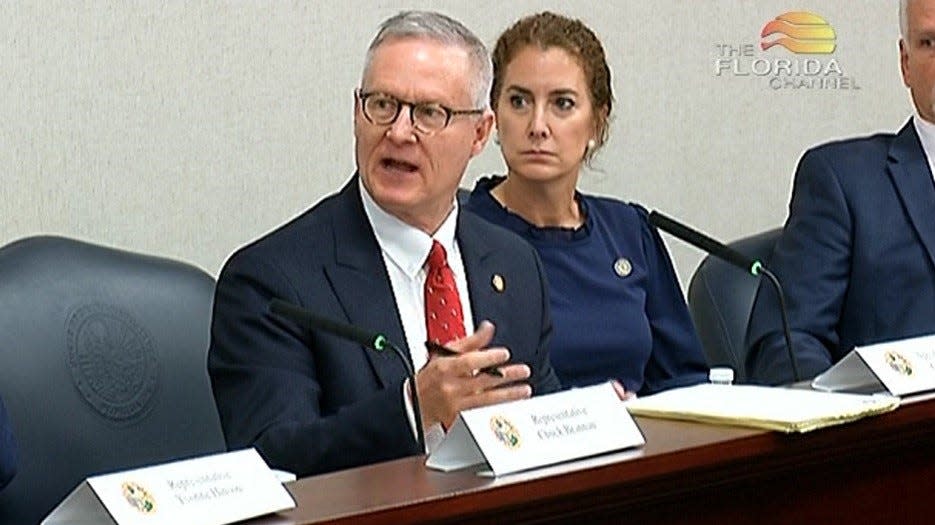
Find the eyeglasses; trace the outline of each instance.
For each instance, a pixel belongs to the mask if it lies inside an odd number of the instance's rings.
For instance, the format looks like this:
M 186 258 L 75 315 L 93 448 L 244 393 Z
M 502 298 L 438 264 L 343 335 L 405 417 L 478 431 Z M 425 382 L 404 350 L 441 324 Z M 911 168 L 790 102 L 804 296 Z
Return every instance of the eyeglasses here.
M 400 115 L 403 106 L 408 106 L 410 119 L 416 129 L 425 134 L 431 134 L 442 130 L 447 127 L 452 117 L 460 115 L 478 115 L 483 113 L 483 109 L 454 110 L 441 104 L 428 102 L 420 103 L 403 101 L 388 94 L 377 92 L 363 92 L 358 90 L 357 95 L 360 99 L 364 117 L 370 122 L 379 125 L 392 125 Z

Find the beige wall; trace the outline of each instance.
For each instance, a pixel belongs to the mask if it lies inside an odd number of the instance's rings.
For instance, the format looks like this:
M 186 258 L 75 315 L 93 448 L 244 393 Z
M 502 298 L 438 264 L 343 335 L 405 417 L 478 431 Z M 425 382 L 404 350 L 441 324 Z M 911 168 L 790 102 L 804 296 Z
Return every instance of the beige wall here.
M 617 101 L 610 142 L 582 181 L 582 189 L 643 203 L 693 224 L 725 241 L 782 223 L 794 166 L 803 149 L 828 139 L 900 128 L 912 110 L 899 76 L 897 2 L 873 0 L 776 1 L 770 0 L 462 1 L 408 2 L 355 0 L 206 2 L 141 0 L 134 2 L 1 2 L 0 14 L 0 243 L 39 233 L 54 233 L 187 260 L 215 274 L 232 250 L 280 224 L 342 184 L 352 171 L 352 97 L 367 44 L 380 20 L 404 8 L 434 8 L 457 17 L 490 43 L 510 22 L 523 15 L 548 7 L 583 19 L 602 37 L 611 62 Z M 856 90 L 770 89 L 771 74 L 756 76 L 777 60 L 800 61 L 808 57 L 778 49 L 759 51 L 759 33 L 764 24 L 783 12 L 806 9 L 824 17 L 837 31 L 837 51 L 817 58 L 826 68 L 831 57 Z M 698 251 L 668 239 L 684 284 L 702 256 Z M 480 173 L 503 170 L 493 143 L 469 168 L 467 187 Z M 738 76 L 731 67 L 715 75 L 720 43 L 742 51 L 750 43 L 749 56 L 738 57 Z

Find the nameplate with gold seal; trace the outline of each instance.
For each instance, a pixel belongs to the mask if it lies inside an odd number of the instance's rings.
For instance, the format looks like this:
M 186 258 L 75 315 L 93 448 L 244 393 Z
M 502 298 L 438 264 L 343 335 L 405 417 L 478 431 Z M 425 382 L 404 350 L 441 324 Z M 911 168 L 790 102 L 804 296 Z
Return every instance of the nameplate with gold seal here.
M 429 468 L 444 471 L 451 471 L 485 463 L 495 477 L 507 474 L 644 445 L 646 441 L 610 382 L 589 387 L 573 389 L 533 398 L 463 411 L 439 446 L 429 457 L 426 464 Z

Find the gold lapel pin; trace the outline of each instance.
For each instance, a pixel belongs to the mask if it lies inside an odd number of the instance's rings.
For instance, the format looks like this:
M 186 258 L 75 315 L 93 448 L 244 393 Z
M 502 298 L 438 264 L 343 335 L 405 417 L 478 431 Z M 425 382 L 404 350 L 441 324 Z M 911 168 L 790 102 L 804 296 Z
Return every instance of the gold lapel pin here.
M 492 277 L 491 282 L 493 289 L 498 293 L 502 293 L 505 289 L 505 281 L 503 277 L 499 274 L 494 274 Z

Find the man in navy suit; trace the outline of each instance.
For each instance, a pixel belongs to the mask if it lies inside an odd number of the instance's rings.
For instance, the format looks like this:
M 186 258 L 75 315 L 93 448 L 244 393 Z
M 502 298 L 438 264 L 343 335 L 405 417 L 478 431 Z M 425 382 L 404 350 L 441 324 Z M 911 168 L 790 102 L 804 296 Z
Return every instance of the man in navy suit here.
M 910 90 L 917 113 L 897 134 L 882 134 L 824 145 L 809 151 L 802 157 L 796 175 L 788 220 L 769 264 L 782 281 L 788 302 L 793 345 L 803 380 L 824 371 L 856 346 L 935 332 L 935 169 L 935 109 L 933 105 L 935 82 L 935 0 L 903 0 L 900 5 L 901 37 L 899 44 L 903 81 Z M 748 374 L 755 380 L 776 384 L 791 381 L 792 375 L 772 290 L 761 285 L 748 334 L 751 345 L 747 363 Z
M 2 398 L 0 398 L 0 491 L 10 482 L 16 471 L 16 448 L 13 436 L 11 424 L 4 404 Z
M 305 476 L 423 453 L 416 444 L 415 424 L 426 429 L 428 446 L 438 442 L 461 410 L 558 390 L 546 349 L 551 327 L 543 271 L 533 249 L 513 235 L 459 209 L 454 197 L 468 161 L 483 149 L 492 127 L 492 115 L 486 105 L 492 71 L 485 45 L 458 22 L 436 13 L 406 12 L 385 21 L 370 46 L 355 103 L 356 173 L 339 193 L 327 197 L 304 214 L 234 254 L 222 270 L 217 286 L 208 369 L 229 449 L 255 446 L 270 465 Z M 458 355 L 428 359 L 424 344 L 428 332 L 422 293 L 426 277 L 425 261 L 435 240 L 444 247 L 461 298 L 465 336 L 447 343 Z M 401 363 L 393 353 L 375 353 L 359 345 L 300 327 L 269 313 L 268 304 L 277 297 L 324 316 L 380 333 L 409 352 L 418 372 L 411 386 Z M 410 405 L 412 389 L 421 401 L 422 420 L 416 422 Z M 477 372 L 485 367 L 498 367 L 503 377 Z

